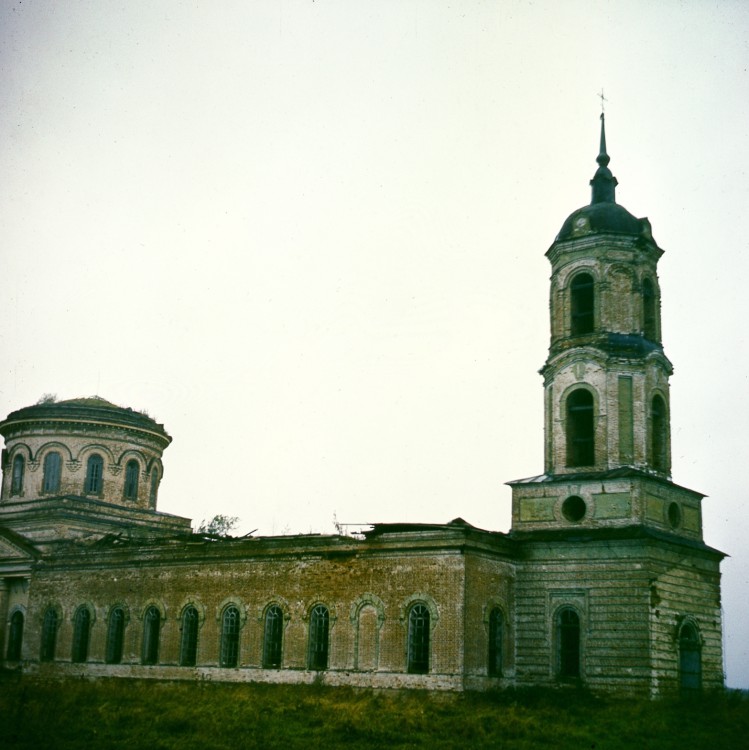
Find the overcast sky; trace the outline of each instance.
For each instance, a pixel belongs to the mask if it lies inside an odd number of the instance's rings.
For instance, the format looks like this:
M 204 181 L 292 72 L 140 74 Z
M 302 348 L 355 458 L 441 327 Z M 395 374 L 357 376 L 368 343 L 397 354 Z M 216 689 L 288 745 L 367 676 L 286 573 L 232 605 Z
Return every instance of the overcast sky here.
M 459 516 L 482 528 L 509 529 L 511 480 L 543 472 L 542 367 L 549 343 L 547 250 L 567 215 L 587 202 L 597 153 L 601 88 L 605 90 L 610 167 L 619 180 L 618 203 L 652 221 L 654 237 L 666 252 L 660 264 L 664 349 L 676 367 L 672 382 L 673 481 L 708 494 L 704 505 L 705 541 L 731 555 L 723 565 L 728 683 L 749 688 L 749 493 L 746 476 L 749 447 L 749 300 L 749 3 L 724 1 L 523 2 L 312 0 L 235 2 L 4 1 L 0 7 L 0 316 L 0 417 L 51 392 L 61 399 L 95 394 L 153 415 L 175 439 L 165 454 L 159 509 L 200 520 L 218 513 L 239 516 L 241 533 L 333 532 L 333 522 L 448 521 Z

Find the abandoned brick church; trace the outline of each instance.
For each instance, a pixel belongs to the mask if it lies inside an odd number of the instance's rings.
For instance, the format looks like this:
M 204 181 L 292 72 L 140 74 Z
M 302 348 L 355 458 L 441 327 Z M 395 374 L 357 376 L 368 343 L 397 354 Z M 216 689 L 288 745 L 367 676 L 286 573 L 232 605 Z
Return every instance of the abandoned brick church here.
M 376 524 L 359 537 L 315 535 L 217 538 L 191 532 L 190 520 L 157 511 L 163 452 L 172 440 L 163 426 L 141 413 L 95 398 L 40 403 L 13 411 L 0 425 L 5 441 L 0 522 L 0 641 L 2 666 L 44 676 L 104 676 L 280 682 L 323 682 L 334 685 L 459 689 L 580 683 L 594 688 L 658 695 L 681 689 L 716 688 L 723 685 L 720 567 L 723 554 L 702 542 L 701 494 L 671 482 L 669 383 L 672 367 L 662 348 L 658 264 L 661 254 L 647 219 L 637 219 L 616 202 L 603 123 L 590 204 L 571 213 L 546 254 L 551 264 L 551 340 L 543 375 L 545 400 L 545 466 L 541 475 L 512 482 L 512 531 L 505 533 L 477 529 L 461 519 L 441 524 Z

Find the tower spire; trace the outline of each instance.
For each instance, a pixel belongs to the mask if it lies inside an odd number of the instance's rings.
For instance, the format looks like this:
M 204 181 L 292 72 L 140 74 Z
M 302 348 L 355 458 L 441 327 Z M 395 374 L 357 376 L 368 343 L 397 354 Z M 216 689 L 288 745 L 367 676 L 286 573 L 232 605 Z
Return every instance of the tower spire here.
M 606 202 L 615 203 L 615 188 L 618 183 L 616 179 L 608 168 L 610 158 L 607 152 L 605 132 L 605 116 L 603 111 L 600 116 L 601 122 L 601 128 L 599 154 L 596 159 L 599 166 L 593 178 L 590 182 L 592 189 L 592 195 L 591 204 Z

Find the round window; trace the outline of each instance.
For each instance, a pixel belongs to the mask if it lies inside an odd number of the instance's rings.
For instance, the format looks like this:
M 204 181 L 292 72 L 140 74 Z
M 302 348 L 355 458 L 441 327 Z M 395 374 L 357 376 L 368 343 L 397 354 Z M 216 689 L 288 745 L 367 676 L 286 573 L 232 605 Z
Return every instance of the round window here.
M 681 525 L 682 515 L 680 507 L 676 502 L 672 502 L 668 507 L 667 513 L 668 517 L 668 521 L 671 527 L 675 529 Z
M 563 501 L 562 508 L 562 514 L 568 521 L 577 522 L 581 520 L 585 515 L 587 508 L 585 501 L 580 496 L 570 496 Z

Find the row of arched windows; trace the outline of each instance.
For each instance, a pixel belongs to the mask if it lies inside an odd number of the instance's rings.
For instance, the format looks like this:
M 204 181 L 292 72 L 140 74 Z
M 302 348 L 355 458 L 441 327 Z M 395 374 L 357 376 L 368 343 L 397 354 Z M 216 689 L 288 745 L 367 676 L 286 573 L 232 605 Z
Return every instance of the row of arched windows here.
M 596 293 L 594 277 L 586 272 L 576 273 L 570 283 L 570 335 L 575 336 L 593 333 L 595 328 L 595 299 Z M 657 301 L 654 284 L 651 279 L 646 277 L 642 282 L 642 312 L 643 336 L 652 341 L 658 341 L 657 328 Z
M 409 608 L 407 614 L 407 672 L 415 674 L 427 674 L 430 670 L 431 648 L 431 616 L 429 608 L 424 602 L 416 601 Z M 321 671 L 328 669 L 330 634 L 330 611 L 324 604 L 315 604 L 309 612 L 307 651 L 307 669 Z M 263 620 L 262 668 L 277 669 L 283 667 L 284 613 L 279 604 L 271 604 L 265 609 Z M 223 609 L 220 617 L 218 661 L 220 667 L 233 668 L 239 665 L 241 615 L 238 606 L 230 604 Z M 197 662 L 200 617 L 196 606 L 191 604 L 184 608 L 180 617 L 179 666 L 194 667 Z M 162 617 L 158 606 L 151 605 L 144 611 L 140 662 L 145 665 L 158 665 Z M 488 675 L 501 677 L 503 669 L 504 618 L 500 609 L 496 607 L 490 611 L 488 619 Z M 127 614 L 123 606 L 112 607 L 108 617 L 105 653 L 105 663 L 118 665 L 122 661 Z M 82 605 L 74 613 L 71 659 L 74 664 L 88 661 L 92 615 L 88 606 Z M 46 662 L 55 660 L 60 617 L 56 608 L 50 607 L 45 612 L 41 631 L 40 660 Z M 19 610 L 11 616 L 7 659 L 20 660 L 23 631 L 23 613 Z
M 62 469 L 62 457 L 58 451 L 50 451 L 45 455 L 43 463 L 42 494 L 54 494 L 60 492 Z M 94 453 L 89 456 L 82 491 L 86 495 L 101 495 L 103 491 L 103 477 L 104 461 L 100 454 Z M 125 466 L 123 493 L 123 499 L 133 501 L 138 500 L 140 471 L 140 463 L 132 458 Z M 13 459 L 11 482 L 11 495 L 16 496 L 24 494 L 25 458 L 19 453 Z M 150 473 L 150 492 L 149 497 L 151 505 L 155 505 L 159 479 L 159 471 L 155 466 Z
M 554 625 L 555 634 L 556 671 L 560 680 L 581 678 L 582 649 L 580 616 L 574 608 L 565 605 L 556 612 Z M 415 602 L 408 611 L 408 639 L 407 672 L 417 674 L 427 674 L 430 668 L 430 611 L 423 602 Z M 701 687 L 701 639 L 696 625 L 690 620 L 685 620 L 680 627 L 678 639 L 680 684 L 685 690 Z M 321 671 L 328 668 L 330 612 L 324 604 L 317 604 L 310 610 L 307 658 L 307 669 Z M 267 669 L 282 668 L 284 614 L 280 606 L 273 604 L 265 609 L 263 635 L 262 666 Z M 224 609 L 221 616 L 219 666 L 229 668 L 238 667 L 241 623 L 238 606 L 231 604 Z M 194 605 L 189 605 L 182 611 L 180 627 L 179 666 L 196 666 L 199 626 L 199 613 Z M 495 677 L 502 676 L 504 624 L 501 609 L 493 608 L 488 617 L 488 675 Z M 158 665 L 161 616 L 158 607 L 151 605 L 144 612 L 141 662 L 146 665 Z M 105 660 L 109 665 L 122 662 L 126 617 L 124 609 L 119 605 L 110 611 L 107 633 Z M 75 612 L 71 661 L 77 664 L 88 660 L 91 619 L 89 607 L 81 606 Z M 40 661 L 54 661 L 59 620 L 57 610 L 51 607 L 45 612 L 42 629 Z M 7 654 L 8 661 L 20 661 L 24 622 L 23 612 L 16 610 L 11 617 Z
M 577 387 L 567 395 L 565 407 L 566 441 L 567 454 L 566 459 L 568 467 L 582 467 L 593 466 L 596 462 L 595 427 L 595 405 L 593 393 L 587 387 Z M 650 406 L 649 460 L 651 467 L 657 471 L 668 471 L 668 423 L 665 400 L 660 394 L 654 394 Z

